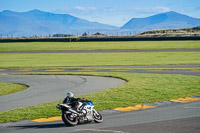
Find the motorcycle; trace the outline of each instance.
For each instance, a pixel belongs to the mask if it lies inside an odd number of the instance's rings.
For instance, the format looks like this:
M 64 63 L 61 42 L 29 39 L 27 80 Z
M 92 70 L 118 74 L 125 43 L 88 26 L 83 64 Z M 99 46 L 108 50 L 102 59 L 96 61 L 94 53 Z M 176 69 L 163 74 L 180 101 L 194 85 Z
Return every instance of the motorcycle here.
M 59 104 L 55 107 L 58 108 L 60 110 L 62 110 L 62 119 L 65 124 L 66 125 L 70 126 L 74 126 L 78 124 L 89 122 L 93 121 L 97 123 L 101 123 L 103 121 L 103 117 L 102 116 L 99 112 L 94 109 L 94 104 L 90 101 L 89 101 L 86 103 L 79 102 L 78 106 L 78 110 L 77 111 L 74 107 L 73 109 L 70 104 Z

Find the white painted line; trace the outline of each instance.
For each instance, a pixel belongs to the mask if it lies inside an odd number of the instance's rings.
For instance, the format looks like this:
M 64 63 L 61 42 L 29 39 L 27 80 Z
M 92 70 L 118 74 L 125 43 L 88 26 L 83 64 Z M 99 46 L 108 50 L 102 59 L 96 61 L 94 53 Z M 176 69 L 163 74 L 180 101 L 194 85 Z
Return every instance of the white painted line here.
M 187 106 L 183 108 L 195 109 L 200 109 L 200 107 L 191 106 Z
M 89 131 L 100 132 L 104 132 L 117 133 L 128 133 L 130 132 L 118 131 L 112 130 L 108 130 L 94 129 L 74 129 L 77 131 Z

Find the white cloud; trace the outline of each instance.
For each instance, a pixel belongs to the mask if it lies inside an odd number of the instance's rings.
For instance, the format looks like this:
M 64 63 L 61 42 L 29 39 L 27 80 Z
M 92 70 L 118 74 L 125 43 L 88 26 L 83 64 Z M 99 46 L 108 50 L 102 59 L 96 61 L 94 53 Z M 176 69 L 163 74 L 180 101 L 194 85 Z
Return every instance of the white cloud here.
M 166 12 L 171 11 L 171 9 L 167 7 L 158 6 L 154 8 L 152 8 L 152 10 L 160 12 Z
M 53 10 L 49 11 L 52 12 L 62 14 L 67 14 L 74 15 L 78 17 L 84 15 L 89 15 L 93 14 L 93 13 L 98 11 L 98 9 L 94 7 L 89 7 L 78 6 L 74 7 L 67 7 L 60 9 Z
M 73 9 L 77 10 L 86 11 L 93 11 L 98 10 L 94 7 L 85 7 L 77 6 Z
M 85 8 L 83 7 L 78 6 L 76 7 L 75 8 L 75 9 L 80 10 L 85 10 Z
M 151 12 L 155 13 L 166 12 L 171 11 L 171 9 L 167 7 L 157 6 L 158 7 L 148 8 L 134 8 L 133 11 L 140 12 L 146 13 L 144 12 L 149 13 L 153 13 Z

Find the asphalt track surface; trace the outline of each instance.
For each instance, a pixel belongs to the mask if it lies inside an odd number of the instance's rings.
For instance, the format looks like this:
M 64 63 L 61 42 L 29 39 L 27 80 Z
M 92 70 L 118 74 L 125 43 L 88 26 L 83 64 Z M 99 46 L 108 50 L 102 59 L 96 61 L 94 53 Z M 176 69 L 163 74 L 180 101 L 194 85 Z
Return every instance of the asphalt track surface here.
M 120 79 L 104 77 L 86 76 L 54 75 L 21 75 L 9 75 L 5 74 L 7 75 L 0 75 L 0 81 L 3 82 L 8 82 L 13 83 L 24 84 L 30 86 L 29 88 L 23 91 L 16 93 L 8 95 L 2 96 L 0 98 L 0 112 L 9 110 L 17 108 L 35 105 L 45 103 L 51 102 L 62 99 L 65 97 L 67 92 L 72 92 L 78 96 L 82 95 L 96 92 L 100 91 L 117 86 L 121 85 L 121 84 L 125 83 L 125 81 Z
M 184 103 L 170 104 L 166 106 L 162 106 L 157 108 L 137 111 L 124 112 L 108 110 L 102 112 L 104 119 L 103 123 L 97 124 L 92 122 L 87 124 L 80 125 L 73 127 L 66 127 L 62 121 L 47 122 L 43 123 L 39 123 L 27 121 L 23 121 L 15 123 L 8 123 L 1 125 L 0 123 L 0 132 L 3 133 L 38 133 L 49 133 L 62 132 L 67 133 L 65 132 L 84 133 L 95 133 L 99 132 L 106 133 L 138 133 L 142 132 L 147 133 L 169 133 L 173 132 L 180 133 L 199 133 L 200 129 L 200 101 L 194 101 L 196 102 Z M 171 73 L 171 69 L 167 71 L 145 71 L 148 73 L 176 74 L 191 75 L 200 76 L 199 70 L 197 72 L 182 70 L 173 70 Z M 61 83 L 61 84 L 66 82 L 66 78 L 58 76 L 47 76 L 47 85 L 52 86 L 56 82 Z M 83 78 L 96 78 L 94 77 L 82 76 L 78 77 L 74 76 L 75 80 L 75 86 L 78 86 L 84 82 Z M 10 78 L 9 82 L 13 82 L 12 79 L 20 79 L 18 77 L 23 75 L 11 75 L 4 74 L 0 75 L 1 79 L 7 79 L 4 77 Z M 36 79 L 39 77 L 36 75 L 24 75 L 26 77 L 20 78 L 24 81 L 25 79 L 29 82 L 31 78 Z M 41 87 L 41 81 L 45 83 L 46 78 L 42 76 L 36 81 L 31 81 Z M 65 91 L 66 87 L 64 84 L 63 88 L 64 90 L 61 89 L 61 92 Z M 80 93 L 79 87 L 77 88 L 72 91 L 77 89 L 77 93 Z M 67 82 L 71 82 L 71 77 L 67 77 L 69 78 Z M 22 82 L 20 83 L 24 84 L 22 83 L 27 84 L 27 82 Z M 91 84 L 95 84 L 93 80 Z M 62 98 L 65 94 L 61 94 Z M 55 88 L 62 88 L 61 86 Z M 144 71 L 140 73 L 145 73 Z M 50 85 L 48 82 L 50 80 Z M 124 82 L 122 80 L 122 85 Z M 13 76 L 17 76 L 17 77 L 13 77 Z M 81 91 L 82 93 L 82 86 Z
M 9 54 L 14 53 L 117 53 L 121 52 L 119 53 L 124 52 L 199 52 L 200 50 L 200 49 L 196 48 L 198 49 L 132 49 L 116 50 L 69 50 L 53 51 L 0 51 L 0 54 L 7 53 L 11 53 Z
M 133 111 L 124 113 L 114 113 L 107 115 L 103 115 L 104 119 L 103 123 L 98 124 L 94 123 L 89 123 L 80 125 L 73 127 L 66 127 L 62 121 L 58 121 L 42 123 L 34 123 L 25 124 L 23 123 L 16 125 L 5 127 L 0 128 L 0 133 L 58 133 L 97 133 L 101 132 L 102 133 L 199 133 L 200 129 L 200 101 L 182 104 L 171 105 L 158 108 L 139 111 Z
M 91 122 L 93 123 L 84 124 L 73 127 L 66 127 L 62 121 L 47 122 L 43 123 L 30 122 L 24 121 L 16 123 L 8 123 L 3 126 L 0 125 L 0 132 L 3 133 L 51 133 L 60 132 L 67 133 L 65 132 L 84 133 L 95 133 L 99 132 L 106 133 L 138 133 L 142 132 L 149 133 L 175 133 L 173 132 L 180 133 L 200 133 L 200 101 L 194 101 L 196 102 L 183 103 L 171 104 L 166 106 L 162 106 L 157 108 L 137 111 L 124 112 L 114 111 L 108 111 L 102 112 L 104 119 L 103 123 L 98 124 Z M 128 72 L 148 73 L 171 74 L 178 74 L 189 75 L 200 76 L 199 71 L 176 70 L 158 71 L 137 70 L 137 71 L 133 70 Z M 81 76 L 76 78 L 81 81 L 75 81 L 78 85 L 83 82 L 80 78 Z M 42 78 L 38 81 L 34 81 L 35 83 L 40 85 Z M 2 74 L 0 78 L 4 76 L 9 78 L 10 75 Z M 57 79 L 54 76 L 51 81 Z M 80 91 L 77 87 L 77 92 L 82 92 L 82 90 Z M 63 86 L 63 89 L 66 89 L 66 86 Z M 27 82 L 23 83 L 27 85 Z M 50 86 L 53 84 L 49 84 Z

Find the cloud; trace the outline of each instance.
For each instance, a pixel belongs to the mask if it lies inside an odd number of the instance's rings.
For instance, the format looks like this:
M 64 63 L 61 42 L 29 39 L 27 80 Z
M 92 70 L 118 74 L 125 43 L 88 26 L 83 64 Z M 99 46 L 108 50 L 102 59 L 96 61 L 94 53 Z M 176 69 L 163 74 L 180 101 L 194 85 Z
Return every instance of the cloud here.
M 152 10 L 160 12 L 166 12 L 171 11 L 171 9 L 167 7 L 158 6 L 154 8 L 152 8 Z
M 85 7 L 77 6 L 73 9 L 77 10 L 86 11 L 93 11 L 98 10 L 94 7 Z
M 158 7 L 146 8 L 135 8 L 132 10 L 138 12 L 142 12 L 145 13 L 143 12 L 150 13 L 155 13 L 166 12 L 171 11 L 171 9 L 167 7 L 157 6 Z
M 92 13 L 97 11 L 98 9 L 94 7 L 89 7 L 77 6 L 75 7 L 66 7 L 62 9 L 51 10 L 51 12 L 62 14 L 65 14 L 78 15 L 78 16 L 84 14 Z

